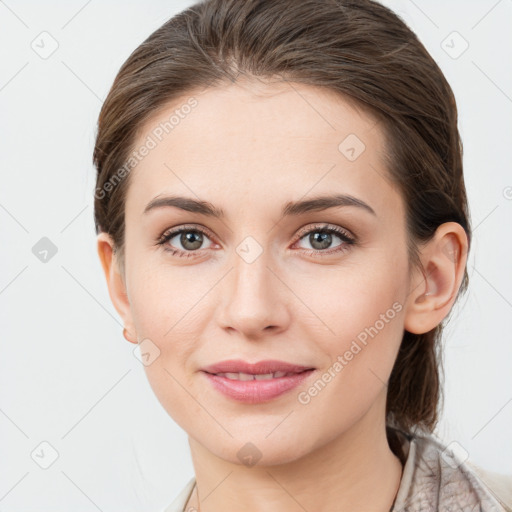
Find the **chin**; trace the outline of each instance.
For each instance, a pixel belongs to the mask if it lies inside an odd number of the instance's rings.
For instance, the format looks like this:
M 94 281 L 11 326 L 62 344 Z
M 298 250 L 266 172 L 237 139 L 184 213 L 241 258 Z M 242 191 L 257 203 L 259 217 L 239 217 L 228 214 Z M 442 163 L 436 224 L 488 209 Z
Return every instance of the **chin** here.
M 274 466 L 291 463 L 305 455 L 307 450 L 303 453 L 297 450 L 297 445 L 291 442 L 289 445 L 284 445 L 281 439 L 271 440 L 259 440 L 251 441 L 249 436 L 245 436 L 247 440 L 241 441 L 236 437 L 223 446 L 218 443 L 213 443 L 212 447 L 208 449 L 216 456 L 230 463 L 250 468 L 255 466 L 259 467 Z M 304 450 L 304 444 L 302 444 Z

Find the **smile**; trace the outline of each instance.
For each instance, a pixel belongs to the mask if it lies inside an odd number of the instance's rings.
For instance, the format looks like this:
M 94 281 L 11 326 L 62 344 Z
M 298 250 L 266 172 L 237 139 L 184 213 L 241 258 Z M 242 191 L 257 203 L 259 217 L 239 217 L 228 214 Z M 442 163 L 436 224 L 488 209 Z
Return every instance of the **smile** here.
M 261 374 L 237 373 L 230 372 L 222 373 L 218 373 L 214 375 L 229 378 L 227 379 L 236 380 L 248 381 L 251 380 L 267 380 L 275 378 L 279 378 L 296 374 L 293 372 L 288 372 L 278 371 L 273 373 Z
M 299 372 L 286 372 L 280 371 L 264 374 L 256 374 L 227 372 L 223 373 L 214 374 L 203 371 L 199 372 L 206 377 L 212 387 L 226 397 L 235 401 L 248 404 L 256 404 L 270 401 L 292 390 L 301 384 L 313 374 L 317 371 L 313 368 Z

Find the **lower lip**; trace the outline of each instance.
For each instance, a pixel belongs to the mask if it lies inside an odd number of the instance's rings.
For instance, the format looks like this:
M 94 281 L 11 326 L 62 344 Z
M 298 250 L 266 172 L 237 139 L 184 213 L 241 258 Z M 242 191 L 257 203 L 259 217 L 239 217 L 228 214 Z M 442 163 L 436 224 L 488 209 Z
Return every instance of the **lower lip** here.
M 273 399 L 295 388 L 307 379 L 315 370 L 306 370 L 306 371 L 288 376 L 263 380 L 255 380 L 247 381 L 235 380 L 205 372 L 203 372 L 214 387 L 223 394 L 240 402 L 252 404 L 265 402 Z

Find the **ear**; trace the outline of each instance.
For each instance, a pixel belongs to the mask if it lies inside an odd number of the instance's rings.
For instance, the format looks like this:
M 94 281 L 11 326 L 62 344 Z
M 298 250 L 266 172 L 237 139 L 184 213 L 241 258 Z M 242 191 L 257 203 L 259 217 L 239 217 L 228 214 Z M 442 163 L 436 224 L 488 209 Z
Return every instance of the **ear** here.
M 138 343 L 131 313 L 130 305 L 126 291 L 125 279 L 120 270 L 119 261 L 113 250 L 114 244 L 111 236 L 105 232 L 101 232 L 97 237 L 97 250 L 106 279 L 109 293 L 112 302 L 117 311 L 122 318 L 126 329 L 123 333 L 128 341 L 136 344 Z
M 422 269 L 415 272 L 412 279 L 408 297 L 406 301 L 406 308 L 404 329 L 411 333 L 418 334 L 426 333 L 436 327 L 447 316 L 451 309 L 463 278 L 467 259 L 468 245 L 467 235 L 460 224 L 453 222 L 447 222 L 438 227 L 432 240 L 422 247 L 420 258 L 423 265 Z

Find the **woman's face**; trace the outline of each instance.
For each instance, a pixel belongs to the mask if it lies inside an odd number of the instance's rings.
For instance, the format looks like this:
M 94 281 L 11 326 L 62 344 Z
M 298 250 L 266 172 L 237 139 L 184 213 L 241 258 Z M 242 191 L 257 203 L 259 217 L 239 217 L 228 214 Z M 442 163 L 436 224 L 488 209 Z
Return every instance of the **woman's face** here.
M 406 300 L 409 290 L 404 204 L 399 193 L 385 177 L 384 140 L 380 125 L 330 92 L 298 84 L 239 83 L 181 98 L 149 121 L 134 146 L 149 148 L 132 173 L 126 200 L 125 284 L 129 310 L 124 319 L 129 331 L 136 334 L 145 358 L 145 369 L 154 392 L 168 413 L 188 434 L 216 456 L 239 463 L 241 447 L 255 445 L 262 465 L 294 460 L 322 446 L 366 419 L 383 425 L 387 382 L 402 338 Z M 252 393 L 228 395 L 213 384 L 227 377 L 208 377 L 203 368 L 232 358 L 252 363 L 272 359 L 316 369 L 305 374 L 299 384 L 274 397 L 262 391 L 259 401 Z M 147 206 L 168 196 L 188 198 L 189 204 L 198 201 L 224 216 L 210 215 L 173 206 Z M 274 383 L 258 381 L 250 386 L 275 388 Z M 319 197 L 329 198 L 312 209 Z M 184 232 L 162 238 L 172 230 Z M 234 386 L 249 386 L 239 380 Z M 339 199 L 349 195 L 353 201 Z

